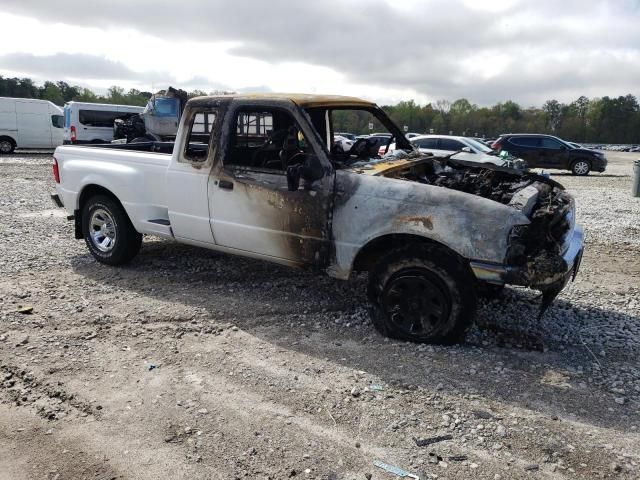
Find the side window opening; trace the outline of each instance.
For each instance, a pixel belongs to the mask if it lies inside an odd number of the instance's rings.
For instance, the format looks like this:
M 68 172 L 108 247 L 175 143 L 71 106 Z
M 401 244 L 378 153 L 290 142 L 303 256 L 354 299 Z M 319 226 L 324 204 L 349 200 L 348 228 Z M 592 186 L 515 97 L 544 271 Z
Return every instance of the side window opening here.
M 542 146 L 543 148 L 552 149 L 560 149 L 561 145 L 558 141 L 552 138 L 543 137 L 542 140 Z
M 326 139 L 327 143 L 326 147 L 331 160 L 337 168 L 343 168 L 355 162 L 368 161 L 379 158 L 389 152 L 393 143 L 398 139 L 402 148 L 411 148 L 404 136 L 400 139 L 395 138 L 396 132 L 388 123 L 386 117 L 380 110 L 372 107 L 351 106 L 329 107 L 319 106 L 321 107 L 307 107 L 306 112 L 310 118 L 313 125 L 321 138 Z M 336 138 L 335 132 L 348 132 L 354 134 L 354 140 Z
M 51 115 L 51 120 L 53 127 L 58 128 L 64 128 L 64 117 L 61 115 Z
M 452 139 L 446 139 L 442 138 L 444 139 L 440 139 L 440 148 L 441 150 L 452 151 L 456 151 L 461 150 L 464 146 L 462 143 L 456 140 Z
M 413 143 L 416 144 L 419 148 L 430 149 L 437 149 L 437 139 L 435 138 L 429 138 L 425 139 L 421 139 Z
M 123 114 L 116 111 L 88 110 L 82 108 L 79 112 L 79 123 L 86 126 L 109 128 L 113 128 L 115 119 L 121 117 Z
M 208 157 L 210 138 L 215 125 L 216 113 L 211 111 L 204 112 L 196 112 L 192 119 L 190 126 L 184 153 L 184 157 L 187 161 L 197 163 L 205 163 Z
M 228 153 L 224 163 L 228 166 L 238 166 L 271 170 L 284 173 L 288 166 L 292 165 L 299 154 L 309 153 L 310 149 L 298 124 L 292 116 L 287 112 L 275 109 L 267 109 L 263 110 L 241 110 L 236 114 L 235 126 L 232 130 Z
M 513 143 L 514 145 L 526 147 L 538 147 L 539 145 L 539 139 L 535 137 L 513 137 L 510 143 Z

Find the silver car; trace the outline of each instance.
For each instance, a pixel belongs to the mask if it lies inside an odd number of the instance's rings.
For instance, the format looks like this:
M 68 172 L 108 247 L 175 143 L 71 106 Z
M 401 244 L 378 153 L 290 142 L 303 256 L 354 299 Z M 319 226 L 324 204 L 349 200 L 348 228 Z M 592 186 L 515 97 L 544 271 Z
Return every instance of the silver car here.
M 411 143 L 417 147 L 423 153 L 431 153 L 435 156 L 440 156 L 449 155 L 456 152 L 461 152 L 453 156 L 454 159 L 483 163 L 490 163 L 503 166 L 504 160 L 497 156 L 495 151 L 486 145 L 472 138 L 459 136 L 441 135 L 422 135 L 410 139 Z

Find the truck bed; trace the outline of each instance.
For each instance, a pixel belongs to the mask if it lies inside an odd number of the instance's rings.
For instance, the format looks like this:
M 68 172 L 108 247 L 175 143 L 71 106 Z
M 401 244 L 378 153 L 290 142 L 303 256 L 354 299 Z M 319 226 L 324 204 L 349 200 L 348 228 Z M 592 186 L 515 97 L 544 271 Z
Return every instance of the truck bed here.
M 63 181 L 58 188 L 62 202 L 67 210 L 76 214 L 79 207 L 80 195 L 86 189 L 96 185 L 108 190 L 118 198 L 127 212 L 136 229 L 140 232 L 165 236 L 170 235 L 168 227 L 163 224 L 168 222 L 168 210 L 166 196 L 166 173 L 171 160 L 171 154 L 150 150 L 157 147 L 154 142 L 129 144 L 107 144 L 87 146 L 62 146 L 57 148 L 54 154 Z

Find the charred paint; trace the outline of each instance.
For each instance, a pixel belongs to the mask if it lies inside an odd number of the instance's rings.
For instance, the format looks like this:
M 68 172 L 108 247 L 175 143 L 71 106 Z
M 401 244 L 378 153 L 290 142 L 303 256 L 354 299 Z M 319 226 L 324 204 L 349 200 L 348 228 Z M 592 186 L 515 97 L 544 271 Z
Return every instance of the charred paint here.
M 238 208 L 245 208 L 244 219 L 257 228 L 246 231 L 262 240 L 254 242 L 263 250 L 256 253 L 284 259 L 300 266 L 324 268 L 329 262 L 331 220 L 333 208 L 334 171 L 328 167 L 323 178 L 311 184 L 303 183 L 297 191 L 288 191 L 285 173 L 281 171 L 225 164 L 229 148 L 228 136 L 223 134 L 220 138 L 216 149 L 214 165 L 210 177 L 214 186 L 214 197 L 217 192 L 215 182 L 224 181 L 233 183 L 233 191 L 226 194 L 236 196 Z M 297 107 L 286 97 L 261 101 L 259 97 L 243 96 L 232 100 L 220 127 L 223 132 L 235 131 L 235 113 L 243 108 L 275 108 L 288 112 L 301 126 L 314 151 L 323 152 L 312 133 L 304 129 L 309 127 Z M 194 104 L 207 101 L 198 99 Z M 216 233 L 214 225 L 214 238 Z
M 567 236 L 572 230 L 573 205 L 559 184 L 533 174 L 425 156 L 361 162 L 351 167 L 334 170 L 320 136 L 301 107 L 316 106 L 371 105 L 360 100 L 340 97 L 274 95 L 244 95 L 192 100 L 188 106 L 215 105 L 225 113 L 219 132 L 231 132 L 234 107 L 277 107 L 287 110 L 303 128 L 306 137 L 325 165 L 325 177 L 296 191 L 288 191 L 284 172 L 279 175 L 224 166 L 228 145 L 227 136 L 219 133 L 212 139 L 210 151 L 214 158 L 211 179 L 233 181 L 238 203 L 249 206 L 251 219 L 261 232 L 276 232 L 266 235 L 266 243 L 271 243 L 269 253 L 302 265 L 324 268 L 334 277 L 348 278 L 354 258 L 367 243 L 387 234 L 405 234 L 422 236 L 446 246 L 464 258 L 509 267 L 509 281 L 554 293 L 565 279 L 567 264 L 561 259 Z M 534 184 L 541 192 L 531 215 L 526 215 L 510 202 L 516 192 Z

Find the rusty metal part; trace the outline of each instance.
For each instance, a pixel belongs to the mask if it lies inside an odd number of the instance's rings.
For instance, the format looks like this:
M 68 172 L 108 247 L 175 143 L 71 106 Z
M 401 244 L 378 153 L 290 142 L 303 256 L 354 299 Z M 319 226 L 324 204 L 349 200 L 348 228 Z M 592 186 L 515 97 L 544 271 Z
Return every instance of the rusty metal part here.
M 375 107 L 374 103 L 356 97 L 333 95 L 290 94 L 282 93 L 247 93 L 245 94 L 230 94 L 214 96 L 197 97 L 190 100 L 191 106 L 199 106 L 216 100 L 223 101 L 247 101 L 251 102 L 262 101 L 289 101 L 302 108 L 311 108 L 324 106 L 355 107 Z

